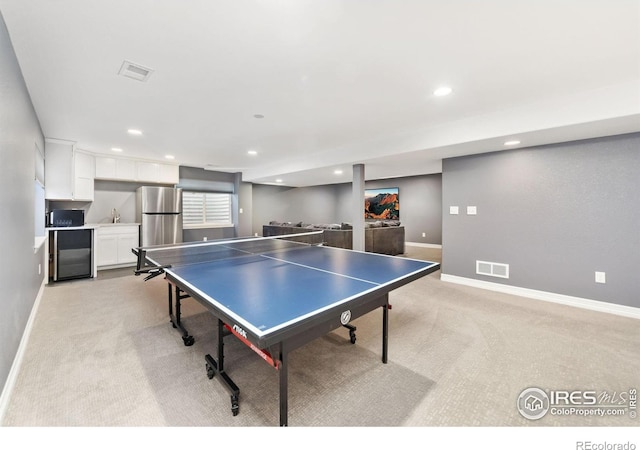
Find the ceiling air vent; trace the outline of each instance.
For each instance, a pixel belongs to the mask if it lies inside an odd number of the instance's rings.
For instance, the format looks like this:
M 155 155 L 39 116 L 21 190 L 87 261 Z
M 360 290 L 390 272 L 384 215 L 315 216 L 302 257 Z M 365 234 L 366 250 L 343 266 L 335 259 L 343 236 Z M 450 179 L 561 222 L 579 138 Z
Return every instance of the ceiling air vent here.
M 125 76 L 139 81 L 146 82 L 147 80 L 153 72 L 153 70 L 137 64 L 125 60 L 120 68 L 119 75 Z

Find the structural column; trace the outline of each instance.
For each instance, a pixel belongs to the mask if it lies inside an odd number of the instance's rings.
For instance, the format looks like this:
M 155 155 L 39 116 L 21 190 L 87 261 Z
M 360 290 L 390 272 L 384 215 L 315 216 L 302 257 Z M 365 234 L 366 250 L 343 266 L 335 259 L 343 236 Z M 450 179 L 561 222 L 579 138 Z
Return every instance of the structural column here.
M 352 245 L 354 250 L 365 251 L 365 232 L 364 205 L 365 183 L 365 172 L 363 164 L 355 164 L 353 168 L 352 195 L 353 203 L 352 208 L 353 216 L 352 220 L 353 226 L 353 241 Z

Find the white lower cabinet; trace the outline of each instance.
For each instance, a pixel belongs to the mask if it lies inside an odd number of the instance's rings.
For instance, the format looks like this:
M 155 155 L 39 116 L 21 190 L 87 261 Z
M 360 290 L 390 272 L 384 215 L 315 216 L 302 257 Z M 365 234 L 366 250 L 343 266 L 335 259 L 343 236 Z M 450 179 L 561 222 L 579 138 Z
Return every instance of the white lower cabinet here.
M 136 264 L 136 258 L 131 249 L 139 246 L 139 225 L 109 225 L 101 226 L 97 231 L 96 247 L 97 269 L 131 266 Z

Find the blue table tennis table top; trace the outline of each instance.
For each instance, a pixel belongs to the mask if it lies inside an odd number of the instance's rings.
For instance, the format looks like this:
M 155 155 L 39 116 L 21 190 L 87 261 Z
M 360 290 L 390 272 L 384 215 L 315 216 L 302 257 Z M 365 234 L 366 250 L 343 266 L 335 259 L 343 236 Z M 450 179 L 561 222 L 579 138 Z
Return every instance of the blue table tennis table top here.
M 383 294 L 413 279 L 439 269 L 439 263 L 329 247 L 302 245 L 274 239 L 259 241 L 241 239 L 228 245 L 209 245 L 175 246 L 162 249 L 147 248 L 146 258 L 154 264 L 161 266 L 172 265 L 164 270 L 168 277 L 228 316 L 259 337 L 272 333 L 317 314 L 379 290 Z

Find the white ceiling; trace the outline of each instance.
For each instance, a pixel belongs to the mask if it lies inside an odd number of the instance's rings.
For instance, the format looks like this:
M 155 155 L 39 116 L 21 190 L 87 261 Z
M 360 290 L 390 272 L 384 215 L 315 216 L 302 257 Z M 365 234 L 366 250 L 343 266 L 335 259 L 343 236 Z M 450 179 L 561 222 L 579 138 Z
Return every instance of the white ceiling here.
M 636 0 L 237 0 L 0 0 L 0 7 L 45 137 L 75 141 L 78 148 L 97 153 L 113 154 L 111 147 L 121 147 L 124 155 L 160 160 L 170 153 L 179 164 L 242 173 L 244 182 L 269 183 L 280 177 L 290 187 L 351 181 L 353 164 L 364 163 L 367 180 L 441 172 L 441 158 L 505 149 L 504 140 L 519 139 L 519 147 L 640 131 L 640 2 Z M 117 75 L 124 59 L 155 70 L 145 83 Z M 435 98 L 432 91 L 441 85 L 451 86 L 453 94 Z M 126 134 L 130 127 L 145 133 L 137 137 Z

